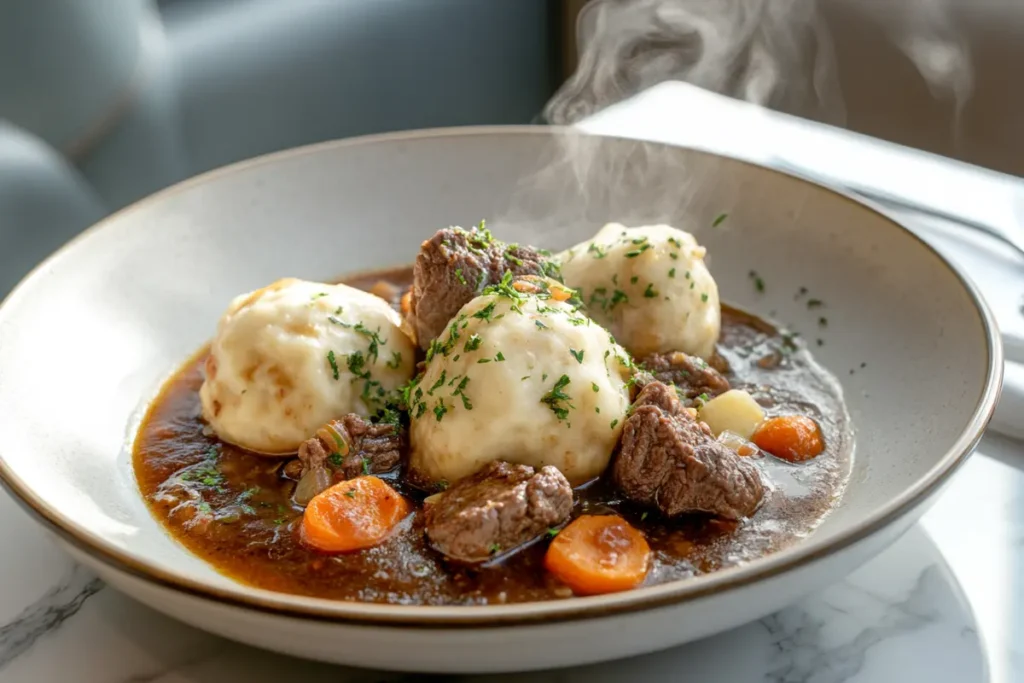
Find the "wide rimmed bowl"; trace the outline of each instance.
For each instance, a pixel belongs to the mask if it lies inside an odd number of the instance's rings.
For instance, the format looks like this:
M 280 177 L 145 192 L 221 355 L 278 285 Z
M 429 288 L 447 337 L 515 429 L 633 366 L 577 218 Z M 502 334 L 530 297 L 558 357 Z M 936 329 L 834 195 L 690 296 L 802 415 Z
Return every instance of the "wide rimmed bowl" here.
M 848 573 L 892 542 L 913 522 L 979 440 L 998 396 L 1003 359 L 993 319 L 971 284 L 929 247 L 879 211 L 802 179 L 707 153 L 546 128 L 506 127 L 415 132 L 329 143 L 260 158 L 199 177 L 155 195 L 103 221 L 39 266 L 0 307 L 0 475 L 6 488 L 78 558 L 114 586 L 157 609 L 212 632 L 274 650 L 341 663 L 418 671 L 520 670 L 610 659 L 672 646 L 756 619 Z M 347 272 L 410 262 L 421 240 L 443 225 L 473 223 L 484 216 L 501 238 L 556 248 L 581 240 L 609 219 L 634 224 L 664 220 L 694 231 L 707 249 L 724 300 L 784 322 L 810 341 L 817 355 L 841 380 L 856 430 L 856 452 L 850 485 L 837 509 L 805 540 L 776 554 L 713 574 L 619 594 L 530 604 L 470 607 L 426 607 L 334 602 L 271 592 L 236 583 L 189 553 L 163 531 L 138 494 L 129 455 L 138 419 L 164 379 L 207 339 L 230 297 L 287 275 L 326 280 Z M 826 306 L 812 311 L 796 295 L 803 287 Z M 714 217 L 725 211 L 729 218 L 713 228 Z M 752 270 L 765 285 L 755 288 Z

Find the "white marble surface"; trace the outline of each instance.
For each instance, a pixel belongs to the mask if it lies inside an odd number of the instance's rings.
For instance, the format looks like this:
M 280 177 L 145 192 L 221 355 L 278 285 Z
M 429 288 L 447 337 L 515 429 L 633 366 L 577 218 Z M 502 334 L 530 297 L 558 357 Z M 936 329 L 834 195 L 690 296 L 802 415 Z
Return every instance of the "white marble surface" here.
M 467 681 L 611 682 L 619 680 L 794 683 L 925 681 L 932 683 L 999 683 L 1024 680 L 1024 443 L 989 436 L 923 520 L 886 553 L 825 591 L 768 618 L 714 638 L 642 658 L 563 671 L 515 676 L 465 677 Z M 67 681 L 82 683 L 255 683 L 343 681 L 447 680 L 443 677 L 422 677 L 347 669 L 291 659 L 231 643 L 170 620 L 111 590 L 69 560 L 7 495 L 0 493 L 0 630 L 0 683 Z

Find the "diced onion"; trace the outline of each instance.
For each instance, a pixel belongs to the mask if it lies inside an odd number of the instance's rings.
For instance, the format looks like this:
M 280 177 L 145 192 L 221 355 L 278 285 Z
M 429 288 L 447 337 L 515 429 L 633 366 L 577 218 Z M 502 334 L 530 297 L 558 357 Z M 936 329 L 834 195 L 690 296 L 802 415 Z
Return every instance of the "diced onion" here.
M 293 499 L 298 505 L 305 506 L 315 497 L 331 486 L 332 478 L 331 474 L 325 466 L 311 468 L 299 481 L 293 495 Z
M 759 451 L 757 446 L 741 436 L 731 431 L 727 430 L 722 432 L 718 435 L 717 440 L 735 452 L 740 456 L 747 457 L 756 455 Z
M 341 425 L 336 421 L 331 421 L 317 430 L 316 435 L 328 448 L 333 453 L 337 453 L 343 457 L 348 456 L 350 449 L 347 433 Z

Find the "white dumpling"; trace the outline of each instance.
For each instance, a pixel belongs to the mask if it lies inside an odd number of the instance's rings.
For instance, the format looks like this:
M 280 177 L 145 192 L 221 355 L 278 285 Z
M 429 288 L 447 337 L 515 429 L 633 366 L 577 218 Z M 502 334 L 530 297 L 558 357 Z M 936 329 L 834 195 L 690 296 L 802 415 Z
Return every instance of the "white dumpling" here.
M 383 299 L 352 287 L 285 279 L 257 291 L 237 297 L 222 316 L 206 364 L 206 377 L 200 392 L 204 417 L 221 439 L 260 453 L 281 454 L 292 453 L 325 422 L 353 412 L 367 417 L 383 406 L 384 398 L 412 378 L 416 354 L 412 342 L 400 329 L 400 317 Z
M 619 224 L 608 224 L 590 240 L 573 247 L 560 255 L 562 273 L 566 284 L 578 290 L 590 317 L 608 328 L 619 342 L 637 358 L 657 353 L 680 351 L 707 359 L 711 357 L 720 332 L 720 306 L 717 286 L 703 260 L 706 252 L 690 233 L 665 225 L 628 228 Z
M 540 467 L 553 464 L 575 486 L 602 474 L 618 441 L 629 404 L 628 382 L 630 361 L 624 350 L 611 340 L 608 332 L 567 303 L 519 293 L 507 288 L 505 293 L 484 294 L 466 304 L 431 349 L 424 376 L 409 393 L 410 415 L 411 467 L 416 477 L 432 482 L 453 482 L 476 471 L 494 459 Z

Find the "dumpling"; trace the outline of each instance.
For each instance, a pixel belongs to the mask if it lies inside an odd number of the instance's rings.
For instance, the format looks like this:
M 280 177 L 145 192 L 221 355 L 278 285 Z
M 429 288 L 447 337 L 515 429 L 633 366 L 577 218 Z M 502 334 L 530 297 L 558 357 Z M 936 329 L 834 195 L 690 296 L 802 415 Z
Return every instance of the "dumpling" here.
M 720 332 L 720 306 L 717 286 L 703 261 L 706 252 L 690 233 L 665 225 L 628 228 L 619 224 L 608 224 L 590 240 L 572 247 L 560 256 L 563 277 L 566 284 L 578 290 L 590 317 L 608 328 L 619 342 L 638 359 L 652 354 L 679 351 L 706 359 L 711 357 Z
M 630 358 L 605 329 L 580 313 L 574 304 L 556 299 L 567 297 L 567 290 L 548 280 L 519 281 L 512 285 L 507 281 L 468 302 L 429 349 L 425 374 L 409 391 L 411 457 L 410 466 L 414 478 L 422 482 L 455 482 L 497 459 L 540 468 L 549 464 L 559 469 L 574 486 L 600 475 L 605 470 L 619 437 L 629 403 Z
M 237 297 L 222 316 L 206 362 L 206 377 L 200 391 L 203 416 L 221 439 L 254 451 L 269 454 L 291 454 L 324 423 L 352 412 L 368 417 L 384 406 L 385 398 L 412 378 L 416 355 L 412 342 L 400 329 L 400 316 L 383 299 L 348 286 L 284 279 L 257 291 Z

